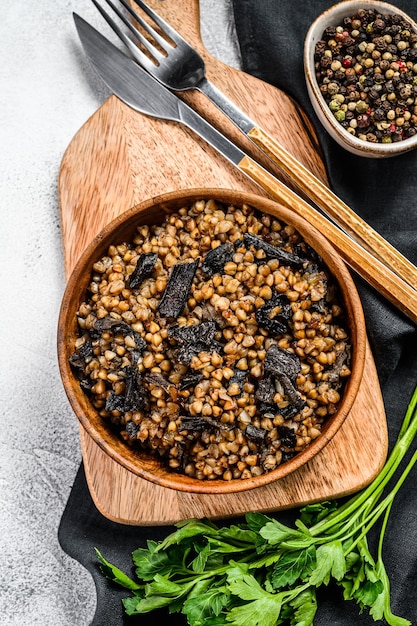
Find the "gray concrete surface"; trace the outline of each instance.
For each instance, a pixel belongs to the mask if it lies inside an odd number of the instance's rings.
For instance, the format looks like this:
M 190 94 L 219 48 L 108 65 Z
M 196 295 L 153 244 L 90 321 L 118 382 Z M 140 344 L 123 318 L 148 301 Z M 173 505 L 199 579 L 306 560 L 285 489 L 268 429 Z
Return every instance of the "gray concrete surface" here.
M 98 25 L 103 23 L 89 0 L 39 0 L 35 3 L 14 0 L 3 4 L 0 31 L 0 202 L 1 206 L 0 261 L 1 306 L 0 321 L 1 389 L 0 408 L 0 623 L 4 626 L 82 626 L 88 624 L 94 613 L 96 600 L 94 586 L 89 574 L 61 550 L 57 538 L 57 529 L 81 459 L 77 425 L 62 388 L 56 358 L 56 325 L 64 283 L 57 187 L 59 165 L 66 147 L 75 133 L 109 94 L 90 68 L 80 48 L 72 18 L 72 10 Z M 229 0 L 201 0 L 202 34 L 208 50 L 226 62 L 238 67 L 239 59 L 234 43 Z

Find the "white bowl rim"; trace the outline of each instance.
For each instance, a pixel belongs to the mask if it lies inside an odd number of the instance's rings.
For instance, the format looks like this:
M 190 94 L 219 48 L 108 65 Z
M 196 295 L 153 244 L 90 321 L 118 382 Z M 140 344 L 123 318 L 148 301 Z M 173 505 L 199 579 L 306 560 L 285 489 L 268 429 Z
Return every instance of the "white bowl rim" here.
M 304 48 L 304 64 L 306 81 L 309 94 L 316 113 L 324 126 L 329 125 L 327 129 L 330 134 L 341 146 L 354 153 L 361 156 L 378 157 L 392 156 L 406 152 L 417 147 L 417 134 L 404 140 L 387 144 L 367 142 L 347 132 L 337 121 L 331 113 L 320 91 L 315 77 L 314 60 L 314 48 L 316 43 L 320 38 L 326 26 L 338 24 L 342 18 L 350 15 L 360 8 L 372 8 L 386 14 L 393 13 L 400 15 L 409 21 L 417 33 L 417 23 L 406 13 L 397 7 L 389 3 L 376 0 L 344 0 L 330 7 L 320 14 L 311 24 L 306 34 Z

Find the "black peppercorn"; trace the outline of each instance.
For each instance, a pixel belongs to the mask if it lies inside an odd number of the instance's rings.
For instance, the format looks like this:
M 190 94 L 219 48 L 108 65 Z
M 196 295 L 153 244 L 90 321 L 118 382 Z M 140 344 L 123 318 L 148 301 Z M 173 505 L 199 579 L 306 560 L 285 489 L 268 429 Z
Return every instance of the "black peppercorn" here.
M 417 48 L 411 48 L 407 49 L 407 60 L 413 63 L 417 62 Z
M 380 18 L 378 18 L 374 21 L 373 26 L 375 31 L 381 31 L 385 29 L 386 24 L 384 20 Z
M 336 33 L 336 27 L 334 26 L 328 26 L 323 33 L 323 39 L 330 40 L 328 39 L 334 38 L 334 37 Z
M 373 119 L 376 121 L 381 121 L 385 119 L 385 114 L 384 110 L 380 107 L 379 107 L 374 111 L 373 115 Z
M 343 71 L 339 70 L 335 72 L 334 73 L 334 79 L 337 81 L 341 82 L 343 81 L 345 77 L 345 73 Z
M 382 84 L 386 79 L 384 74 L 380 73 L 376 73 L 374 77 L 374 81 L 377 83 Z

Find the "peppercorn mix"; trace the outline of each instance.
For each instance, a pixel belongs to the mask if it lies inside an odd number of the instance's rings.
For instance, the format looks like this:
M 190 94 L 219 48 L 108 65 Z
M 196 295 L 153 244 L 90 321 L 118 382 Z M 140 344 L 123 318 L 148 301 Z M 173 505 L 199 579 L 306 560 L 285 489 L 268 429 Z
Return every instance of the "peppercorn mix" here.
M 417 131 L 417 35 L 411 23 L 398 14 L 384 15 L 373 9 L 361 9 L 356 14 L 345 18 L 340 25 L 327 27 L 315 47 L 315 64 L 316 78 L 321 92 L 334 117 L 346 131 L 364 141 L 375 143 L 392 143 L 414 136 Z

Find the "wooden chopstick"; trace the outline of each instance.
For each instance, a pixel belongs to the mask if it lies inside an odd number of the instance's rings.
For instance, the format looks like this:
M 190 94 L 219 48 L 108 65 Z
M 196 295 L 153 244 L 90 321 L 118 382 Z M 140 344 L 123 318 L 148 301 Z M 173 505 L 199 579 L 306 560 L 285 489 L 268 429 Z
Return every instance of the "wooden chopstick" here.
M 332 220 L 343 230 L 395 274 L 414 289 L 414 298 L 417 298 L 417 268 L 368 224 L 363 220 L 309 170 L 262 129 L 256 126 L 249 131 L 248 135 L 254 143 L 260 147 L 297 186 L 311 200 Z
M 245 155 L 238 164 L 239 169 L 256 182 L 274 198 L 306 220 L 328 239 L 347 264 L 413 321 L 417 324 L 417 291 L 407 282 L 381 261 L 368 250 L 333 223 L 284 184 L 267 171 L 251 158 Z M 400 257 L 400 253 L 392 249 Z

